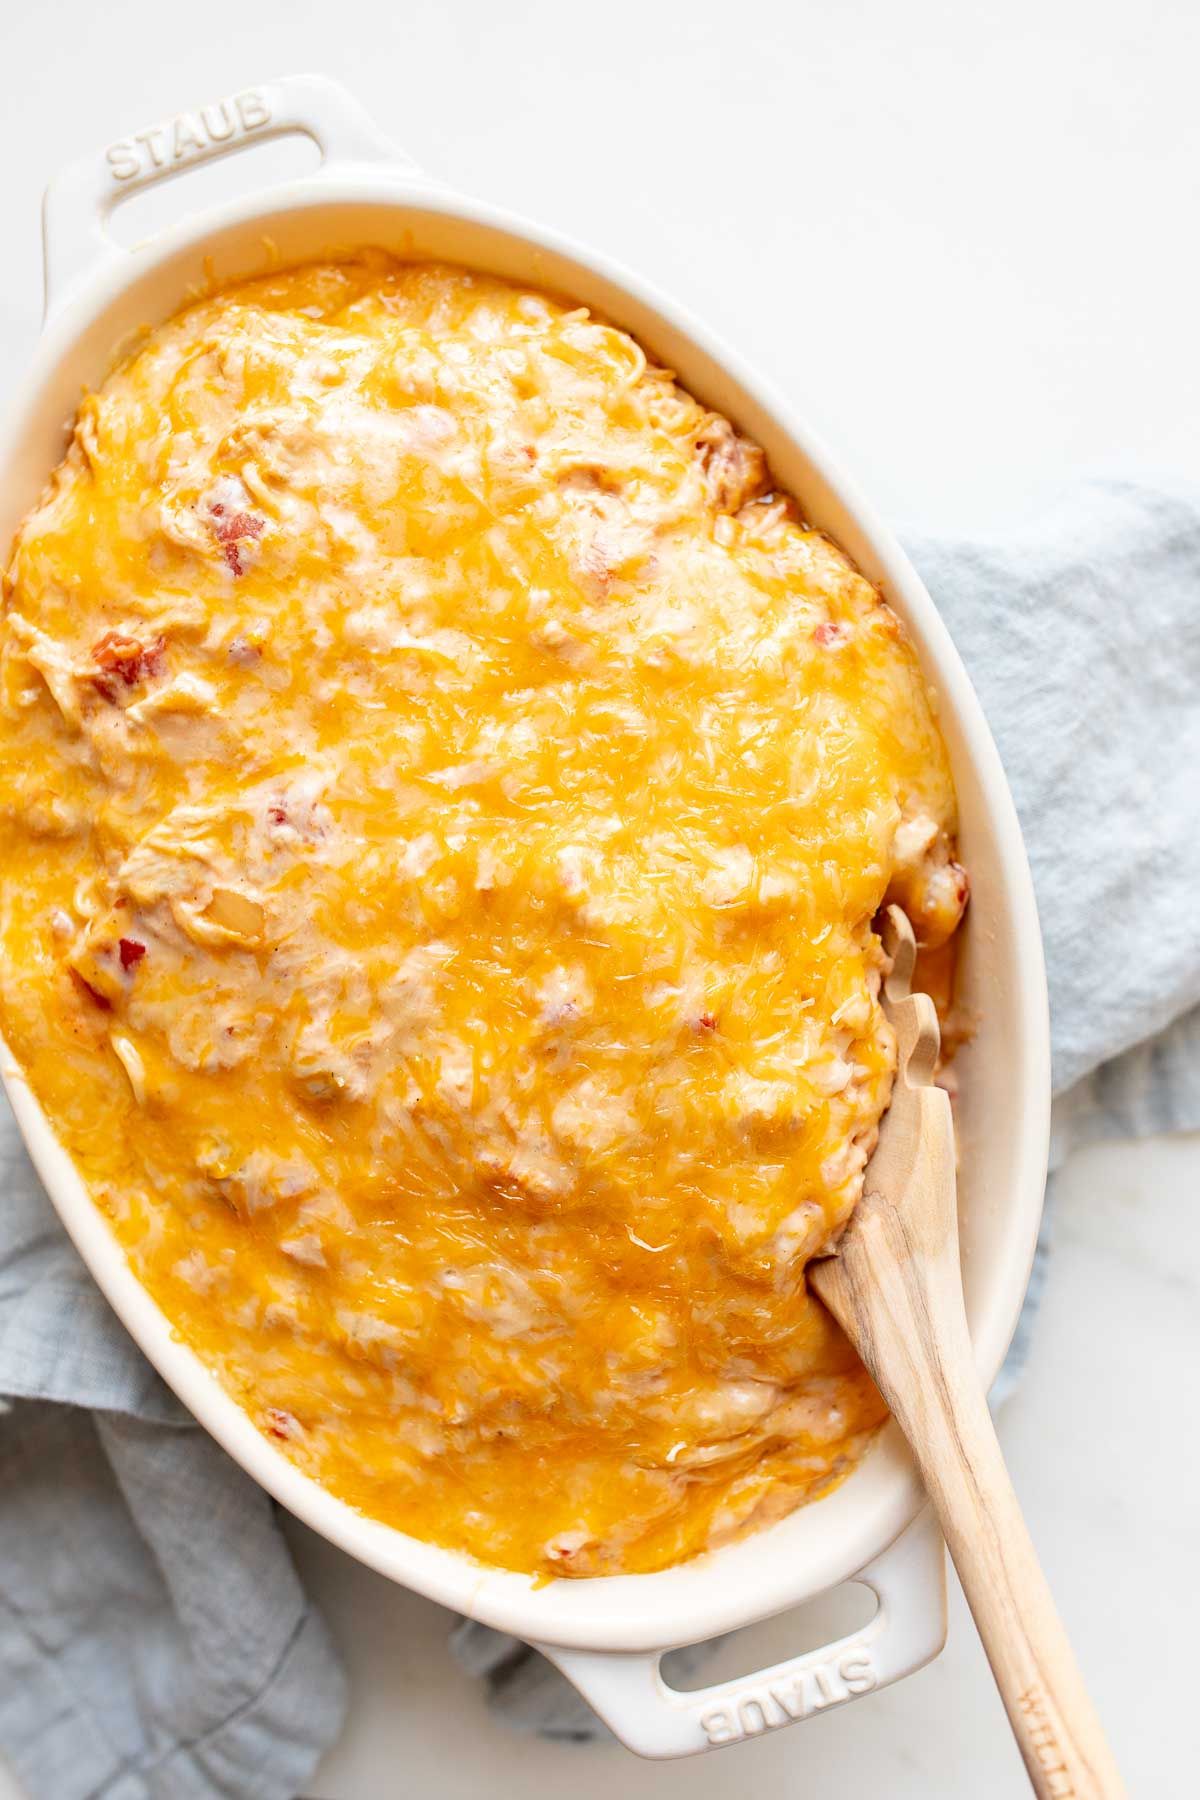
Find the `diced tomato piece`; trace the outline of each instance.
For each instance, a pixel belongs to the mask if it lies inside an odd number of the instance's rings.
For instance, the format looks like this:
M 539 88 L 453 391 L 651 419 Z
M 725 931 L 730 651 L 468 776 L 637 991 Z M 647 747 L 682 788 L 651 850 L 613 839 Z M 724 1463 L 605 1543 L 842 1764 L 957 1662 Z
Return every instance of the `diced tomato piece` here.
M 114 678 L 131 687 L 147 676 L 160 670 L 166 641 L 161 635 L 148 645 L 128 634 L 110 630 L 102 635 L 92 647 L 92 658 L 102 673 L 93 679 L 100 692 L 110 700 L 115 698 Z
M 146 954 L 146 945 L 136 940 L 121 937 L 118 944 L 119 956 L 122 969 L 127 970 L 141 960 Z
M 243 574 L 243 565 L 239 548 L 239 540 L 258 539 L 264 528 L 265 520 L 245 511 L 231 512 L 219 501 L 210 508 L 213 532 L 222 548 L 224 559 L 235 576 Z

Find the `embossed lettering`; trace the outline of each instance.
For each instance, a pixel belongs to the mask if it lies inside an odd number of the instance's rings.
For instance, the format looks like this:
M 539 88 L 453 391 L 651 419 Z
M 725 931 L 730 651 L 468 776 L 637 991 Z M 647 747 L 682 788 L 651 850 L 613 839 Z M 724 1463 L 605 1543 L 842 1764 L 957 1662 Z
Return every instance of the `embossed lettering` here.
M 203 152 L 207 147 L 206 141 L 196 121 L 185 113 L 178 116 L 174 121 L 173 142 L 173 155 L 176 162 L 195 152 Z
M 227 141 L 234 133 L 237 121 L 228 101 L 223 101 L 213 106 L 207 106 L 201 109 L 201 121 L 208 137 L 213 143 Z
M 855 1695 L 871 1691 L 876 1685 L 877 1678 L 868 1653 L 864 1651 L 856 1651 L 845 1655 L 838 1661 L 837 1670 L 849 1693 Z
M 710 1744 L 719 1745 L 735 1740 L 740 1734 L 726 1710 L 717 1709 L 702 1715 L 700 1721 Z
M 786 1717 L 791 1720 L 801 1720 L 807 1716 L 808 1710 L 804 1688 L 803 1677 L 796 1677 L 787 1688 L 772 1687 L 768 1690 L 771 1697 Z
M 242 133 L 251 133 L 270 123 L 272 116 L 268 99 L 261 90 L 249 89 L 232 98 L 202 108 L 198 114 L 183 112 L 163 125 L 149 127 L 130 138 L 112 143 L 105 153 L 113 179 L 122 183 L 144 173 L 199 156 Z
M 268 123 L 271 117 L 270 109 L 265 97 L 260 91 L 251 89 L 235 96 L 235 103 L 244 129 L 248 132 Z
M 762 1701 L 754 1696 L 738 1701 L 738 1718 L 744 1735 L 759 1735 L 770 1728 L 771 1722 L 768 1718 L 766 1709 Z
M 114 178 L 118 181 L 125 181 L 137 174 L 140 166 L 139 154 L 130 140 L 120 140 L 109 147 L 105 155 Z
M 822 1709 L 846 1697 L 839 1693 L 830 1678 L 829 1670 L 825 1667 L 817 1667 L 813 1672 L 817 1695 L 813 1702 L 815 1709 Z
M 877 1685 L 877 1675 L 867 1649 L 846 1651 L 835 1664 L 820 1664 L 801 1671 L 787 1681 L 759 1689 L 748 1689 L 732 1696 L 729 1709 L 715 1709 L 701 1715 L 700 1722 L 711 1744 L 723 1744 L 769 1731 L 869 1691 Z
M 152 127 L 134 135 L 134 142 L 144 144 L 149 151 L 152 165 L 158 169 L 165 165 L 165 149 L 162 143 L 162 127 Z

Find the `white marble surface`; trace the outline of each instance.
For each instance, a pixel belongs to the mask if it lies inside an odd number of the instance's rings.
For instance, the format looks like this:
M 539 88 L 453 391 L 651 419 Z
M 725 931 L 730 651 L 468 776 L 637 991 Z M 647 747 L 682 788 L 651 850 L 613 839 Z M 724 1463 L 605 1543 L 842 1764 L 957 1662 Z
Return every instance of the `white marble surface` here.
M 955 526 L 996 518 L 1047 482 L 1087 465 L 1131 458 L 1200 473 L 1200 362 L 1195 347 L 1200 109 L 1194 104 L 1200 10 L 1185 0 L 1011 0 L 999 10 L 938 0 L 766 0 L 739 10 L 724 0 L 613 0 L 587 7 L 556 0 L 445 0 L 437 7 L 378 0 L 255 0 L 235 12 L 118 0 L 0 9 L 0 52 L 8 78 L 0 138 L 6 279 L 0 287 L 0 393 L 10 392 L 35 335 L 40 304 L 38 200 L 47 175 L 72 155 L 171 111 L 287 69 L 316 68 L 342 77 L 430 170 L 601 245 L 696 307 L 791 392 L 892 518 Z M 1200 1142 L 1089 1151 L 1064 1177 L 1054 1276 L 1028 1382 L 1005 1413 L 1002 1430 L 1033 1529 L 1135 1795 L 1191 1800 L 1200 1759 L 1189 1637 L 1199 1555 L 1194 1379 L 1200 1367 Z M 922 1800 L 997 1800 L 1023 1792 L 1021 1775 L 961 1601 L 944 1657 L 910 1682 L 803 1726 L 687 1765 L 644 1766 L 618 1749 L 580 1751 L 512 1738 L 445 1655 L 445 1617 L 296 1530 L 297 1552 L 326 1605 L 354 1674 L 350 1724 L 313 1785 L 321 1800 L 487 1796 L 736 1795 L 755 1789 Z M 743 1655 L 796 1647 L 794 1623 L 757 1629 Z M 223 192 L 245 178 L 236 162 L 212 177 Z

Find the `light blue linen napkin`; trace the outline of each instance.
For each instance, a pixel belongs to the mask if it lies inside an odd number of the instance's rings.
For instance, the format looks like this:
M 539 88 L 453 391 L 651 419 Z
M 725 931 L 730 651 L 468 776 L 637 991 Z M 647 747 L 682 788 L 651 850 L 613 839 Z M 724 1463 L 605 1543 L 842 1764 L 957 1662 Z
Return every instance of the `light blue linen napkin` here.
M 301 1586 L 268 1497 L 200 1430 L 129 1340 L 65 1237 L 23 1151 L 7 1107 L 0 1105 L 0 1657 L 0 1747 L 36 1800 L 293 1800 L 342 1721 L 345 1687 L 336 1652 Z
M 39 1800 L 292 1800 L 341 1723 L 344 1689 L 335 1652 L 302 1592 L 268 1500 L 183 1413 L 111 1316 L 54 1220 L 6 1115 L 0 1116 L 0 1394 L 10 1401 L 0 1420 L 0 1746 Z M 1200 490 L 1109 481 L 1076 486 L 1033 520 L 963 542 L 910 536 L 909 547 L 963 654 L 1001 747 L 1029 847 L 1047 948 L 1054 1038 L 1055 1160 L 1084 1139 L 1200 1127 L 1200 605 Z M 602 1728 L 558 1673 L 514 1640 L 468 1623 L 456 1628 L 455 1649 L 513 1723 L 559 1737 L 597 1736 Z M 1026 1325 L 1010 1357 L 1009 1376 L 1025 1357 Z

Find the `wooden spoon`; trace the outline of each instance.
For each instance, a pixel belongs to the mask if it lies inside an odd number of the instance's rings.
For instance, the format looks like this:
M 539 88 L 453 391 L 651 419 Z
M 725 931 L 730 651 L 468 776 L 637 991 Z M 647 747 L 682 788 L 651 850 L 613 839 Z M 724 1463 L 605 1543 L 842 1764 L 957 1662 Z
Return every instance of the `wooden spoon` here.
M 909 992 L 916 952 L 912 928 L 902 910 L 890 907 L 884 943 L 894 962 L 884 990 L 884 1008 L 898 1036 L 898 1067 L 893 1097 L 866 1173 L 864 1193 L 833 1255 L 809 1265 L 809 1282 L 834 1315 L 865 1363 L 909 1443 L 941 1524 L 1035 1792 L 1049 1800 L 1117 1800 L 1126 1793 L 1045 1580 L 1006 1469 L 974 1362 L 964 1311 L 957 1228 L 954 1140 L 948 1096 L 932 1084 L 939 1046 L 938 1018 L 929 996 Z

